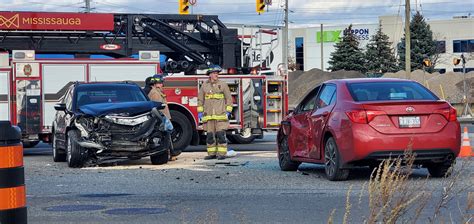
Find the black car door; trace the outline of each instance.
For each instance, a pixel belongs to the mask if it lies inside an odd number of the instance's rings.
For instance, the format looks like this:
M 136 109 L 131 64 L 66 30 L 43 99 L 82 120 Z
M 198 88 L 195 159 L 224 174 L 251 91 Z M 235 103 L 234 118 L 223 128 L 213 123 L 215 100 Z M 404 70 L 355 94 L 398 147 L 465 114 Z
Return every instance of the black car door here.
M 70 120 L 72 108 L 74 90 L 73 86 L 71 86 L 65 95 L 61 102 L 61 104 L 65 104 L 67 108 L 63 111 L 57 111 L 55 119 L 56 126 L 55 127 L 55 132 L 56 144 L 61 148 L 66 148 L 66 131 L 69 124 L 68 120 Z

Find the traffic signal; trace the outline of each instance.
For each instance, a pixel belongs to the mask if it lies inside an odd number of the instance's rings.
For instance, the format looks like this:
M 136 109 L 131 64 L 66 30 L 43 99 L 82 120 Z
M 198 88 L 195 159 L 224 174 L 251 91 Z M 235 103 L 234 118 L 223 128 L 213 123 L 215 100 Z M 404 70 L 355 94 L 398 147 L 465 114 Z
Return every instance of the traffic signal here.
M 256 12 L 260 14 L 260 13 L 264 13 L 265 11 L 265 4 L 264 0 L 256 0 Z
M 189 14 L 189 10 L 190 6 L 189 0 L 178 0 L 179 2 L 179 14 Z
M 461 61 L 461 59 L 459 58 L 453 58 L 453 63 L 455 66 L 459 64 Z
M 424 59 L 423 61 L 423 65 L 426 67 L 431 67 L 432 65 L 432 63 L 430 59 Z

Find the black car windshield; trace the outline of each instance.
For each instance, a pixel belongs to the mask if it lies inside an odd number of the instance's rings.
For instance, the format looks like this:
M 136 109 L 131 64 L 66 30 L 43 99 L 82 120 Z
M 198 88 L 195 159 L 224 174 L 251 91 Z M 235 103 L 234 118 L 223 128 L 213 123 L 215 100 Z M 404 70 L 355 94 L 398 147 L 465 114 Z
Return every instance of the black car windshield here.
M 414 82 L 406 82 L 388 81 L 386 82 L 373 82 L 353 83 L 349 83 L 348 86 L 350 93 L 355 101 L 359 102 L 362 101 L 380 101 L 403 100 L 439 100 L 439 98 L 421 85 L 421 84 Z
M 107 103 L 129 102 L 148 101 L 144 94 L 138 86 L 130 85 L 106 85 L 92 84 L 90 85 L 81 85 L 76 88 L 76 103 L 77 108 L 88 104 Z

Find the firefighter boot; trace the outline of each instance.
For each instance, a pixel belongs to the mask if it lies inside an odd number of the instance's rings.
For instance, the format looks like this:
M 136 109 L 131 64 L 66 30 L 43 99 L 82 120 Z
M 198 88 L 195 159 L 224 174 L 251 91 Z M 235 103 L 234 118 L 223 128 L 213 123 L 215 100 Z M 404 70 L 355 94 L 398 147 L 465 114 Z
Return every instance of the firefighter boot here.
M 226 158 L 227 150 L 227 143 L 225 133 L 225 131 L 218 131 L 217 133 L 216 131 L 217 147 L 217 158 L 218 160 L 222 160 Z
M 207 145 L 207 149 L 208 155 L 203 158 L 206 160 L 215 159 L 216 157 L 217 152 L 216 143 L 214 135 L 214 133 L 210 132 L 207 133 L 206 141 Z

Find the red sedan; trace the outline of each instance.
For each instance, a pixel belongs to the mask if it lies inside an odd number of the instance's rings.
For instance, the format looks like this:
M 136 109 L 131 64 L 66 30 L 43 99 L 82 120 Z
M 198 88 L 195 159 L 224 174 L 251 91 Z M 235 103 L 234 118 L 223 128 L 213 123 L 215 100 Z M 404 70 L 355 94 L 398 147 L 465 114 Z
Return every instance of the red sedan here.
M 347 79 L 327 81 L 311 90 L 298 105 L 283 121 L 277 137 L 279 163 L 282 170 L 287 171 L 295 171 L 302 162 L 325 164 L 325 172 L 329 180 L 344 180 L 348 178 L 350 168 L 361 166 L 376 167 L 383 159 L 401 157 L 406 149 L 411 149 L 416 155 L 415 163 L 427 168 L 431 176 L 440 177 L 445 175 L 459 153 L 461 141 L 460 126 L 456 116 L 456 111 L 448 102 L 441 100 L 433 93 L 417 82 L 398 79 Z

